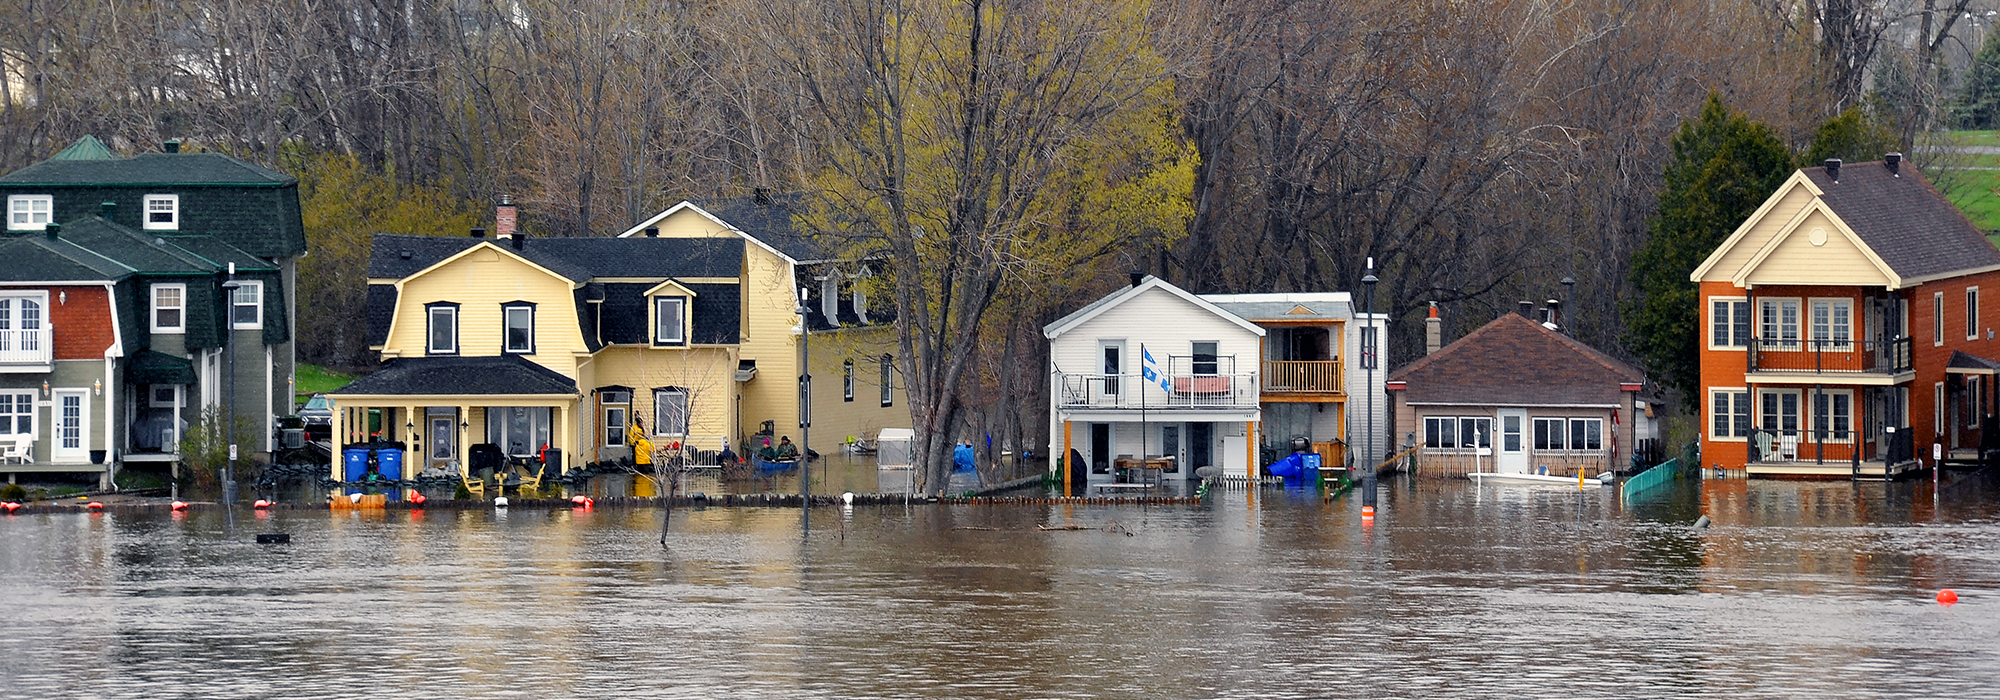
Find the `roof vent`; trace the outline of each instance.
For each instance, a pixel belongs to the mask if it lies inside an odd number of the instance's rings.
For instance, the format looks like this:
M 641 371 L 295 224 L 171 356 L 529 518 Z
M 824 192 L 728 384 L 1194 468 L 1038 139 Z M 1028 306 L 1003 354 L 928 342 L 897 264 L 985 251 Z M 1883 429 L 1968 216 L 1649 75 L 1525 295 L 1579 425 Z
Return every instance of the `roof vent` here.
M 1886 168 L 1893 176 L 1900 177 L 1899 166 L 1903 155 L 1899 152 L 1891 152 L 1884 155 L 1884 163 Z
M 1823 164 L 1825 171 L 1830 179 L 1835 183 L 1839 183 L 1839 173 L 1842 162 L 1839 158 L 1830 158 L 1825 160 Z
M 1133 287 L 1138 287 L 1143 283 L 1146 273 L 1139 271 L 1132 271 L 1128 273 L 1130 280 L 1130 285 Z
M 657 238 L 659 234 L 659 229 L 656 227 L 649 227 L 644 230 L 645 237 L 652 238 Z
M 408 250 L 401 250 L 399 256 L 402 259 L 407 260 L 411 259 L 413 255 L 412 251 Z
M 168 139 L 163 144 L 163 152 L 170 154 L 175 154 L 180 152 L 181 142 L 177 139 Z
M 768 187 L 756 187 L 753 191 L 753 201 L 756 205 L 763 206 L 772 204 L 771 191 Z
M 51 222 L 46 225 L 44 230 L 45 234 L 49 239 L 53 240 L 57 238 L 61 227 L 59 223 Z
M 479 239 L 485 238 L 486 230 L 484 227 L 472 227 L 469 232 L 470 238 Z
M 105 201 L 100 203 L 100 214 L 103 218 L 110 219 L 114 215 L 117 208 L 116 202 L 112 201 Z
M 525 240 L 528 236 L 523 232 L 516 232 L 511 238 L 512 246 L 516 251 L 523 249 Z
M 1532 318 L 1533 312 L 1533 302 L 1528 300 L 1521 300 L 1517 302 L 1519 315 L 1525 318 Z

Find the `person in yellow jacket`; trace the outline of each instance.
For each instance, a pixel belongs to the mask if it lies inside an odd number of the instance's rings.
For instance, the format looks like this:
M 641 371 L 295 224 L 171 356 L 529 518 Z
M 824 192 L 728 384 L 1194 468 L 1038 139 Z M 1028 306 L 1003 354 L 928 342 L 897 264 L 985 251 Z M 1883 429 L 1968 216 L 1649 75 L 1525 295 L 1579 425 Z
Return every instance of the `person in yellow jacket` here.
M 651 466 L 653 447 L 647 436 L 642 419 L 635 416 L 627 431 L 628 444 L 633 448 L 635 464 L 642 467 Z

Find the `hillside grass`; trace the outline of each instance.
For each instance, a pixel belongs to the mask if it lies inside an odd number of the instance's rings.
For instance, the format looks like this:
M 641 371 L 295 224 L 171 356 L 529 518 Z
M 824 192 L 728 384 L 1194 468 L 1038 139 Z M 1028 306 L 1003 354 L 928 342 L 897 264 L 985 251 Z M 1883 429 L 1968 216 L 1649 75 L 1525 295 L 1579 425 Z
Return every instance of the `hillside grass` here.
M 307 363 L 299 363 L 296 372 L 296 392 L 302 397 L 307 397 L 313 394 L 328 392 L 341 388 L 355 380 L 356 376 Z

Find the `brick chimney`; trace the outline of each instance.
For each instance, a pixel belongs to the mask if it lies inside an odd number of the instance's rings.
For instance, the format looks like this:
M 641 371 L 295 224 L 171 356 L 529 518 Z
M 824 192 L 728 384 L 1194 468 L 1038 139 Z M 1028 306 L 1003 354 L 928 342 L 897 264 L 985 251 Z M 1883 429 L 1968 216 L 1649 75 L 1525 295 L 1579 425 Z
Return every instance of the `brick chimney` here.
M 1433 301 L 1429 304 L 1428 316 L 1425 321 L 1426 327 L 1426 355 L 1434 353 L 1441 348 L 1441 320 L 1438 315 L 1437 303 Z
M 502 239 L 511 238 L 517 230 L 517 210 L 509 195 L 503 194 L 496 209 L 495 232 L 495 237 Z

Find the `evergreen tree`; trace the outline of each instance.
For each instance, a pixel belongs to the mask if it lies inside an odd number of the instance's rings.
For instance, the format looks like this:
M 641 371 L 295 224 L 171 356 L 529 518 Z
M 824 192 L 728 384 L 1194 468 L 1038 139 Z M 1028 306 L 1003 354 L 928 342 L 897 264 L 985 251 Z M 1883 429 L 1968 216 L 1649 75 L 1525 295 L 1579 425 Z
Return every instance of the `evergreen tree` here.
M 1793 168 L 1792 153 L 1768 126 L 1729 110 L 1713 92 L 1695 120 L 1684 122 L 1671 141 L 1672 156 L 1665 170 L 1659 210 L 1651 223 L 1649 240 L 1633 257 L 1633 274 L 1639 297 L 1624 304 L 1629 346 L 1644 360 L 1651 375 L 1664 386 L 1692 392 L 1699 386 L 1699 294 L 1689 275 L 1788 177 Z
M 2000 41 L 1989 40 L 1984 42 L 1965 74 L 1963 88 L 1952 106 L 1952 118 L 1960 128 L 1988 130 L 2000 128 Z
M 1857 106 L 1850 107 L 1818 128 L 1802 162 L 1807 165 L 1820 163 L 1829 158 L 1837 158 L 1847 162 L 1860 162 L 1878 160 L 1886 153 L 1901 150 L 1896 134 L 1886 120 L 1878 118 L 1874 110 L 1864 110 Z

